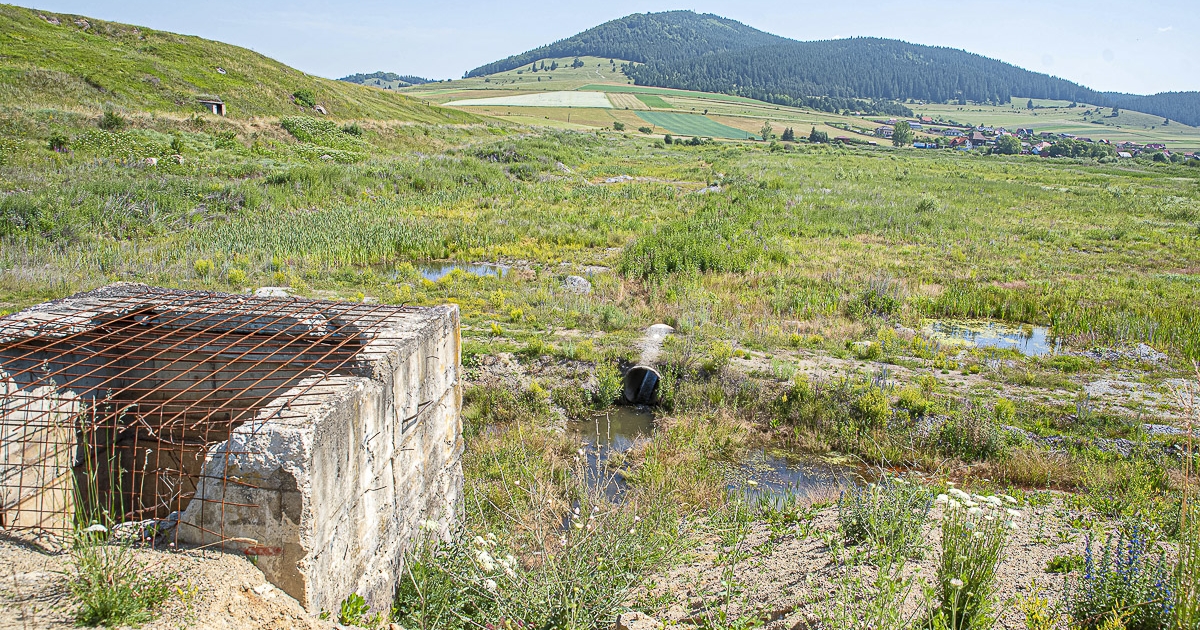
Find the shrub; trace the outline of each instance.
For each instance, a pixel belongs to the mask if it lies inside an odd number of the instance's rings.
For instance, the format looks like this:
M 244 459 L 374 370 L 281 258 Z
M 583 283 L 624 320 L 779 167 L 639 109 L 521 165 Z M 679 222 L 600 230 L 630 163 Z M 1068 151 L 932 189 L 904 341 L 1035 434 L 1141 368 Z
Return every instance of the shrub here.
M 1002 436 L 993 416 L 985 407 L 971 405 L 947 417 L 936 430 L 935 441 L 940 451 L 947 455 L 969 461 L 984 460 L 1000 453 L 1002 449 Z
M 294 100 L 297 104 L 307 108 L 312 108 L 316 105 L 314 92 L 311 90 L 306 88 L 297 90 L 292 95 Z
M 938 210 L 940 206 L 938 200 L 934 197 L 926 195 L 919 200 L 916 206 L 916 210 L 923 213 L 928 212 L 932 212 Z
M 205 278 L 211 275 L 214 270 L 215 266 L 212 260 L 208 259 L 197 259 L 194 263 L 194 270 L 198 277 Z
M 935 592 L 937 608 L 932 611 L 934 626 L 958 630 L 993 627 L 998 615 L 993 597 L 996 590 L 996 572 L 1003 559 L 1008 530 L 1017 526 L 1013 518 L 1020 514 L 1009 508 L 1007 514 L 1001 500 L 995 497 L 972 497 L 963 491 L 951 490 L 953 496 L 939 495 L 938 501 L 947 505 L 942 524 L 941 553 L 937 568 Z
M 60 132 L 54 132 L 48 140 L 48 148 L 53 151 L 62 153 L 69 151 L 69 140 L 67 136 Z
M 363 136 L 363 128 L 356 122 L 344 124 L 341 128 L 342 133 L 354 136 Z
M 121 130 L 126 126 L 127 122 L 124 117 L 110 109 L 104 112 L 98 124 L 99 128 L 103 130 L 113 132 Z
M 914 386 L 910 386 L 902 389 L 899 393 L 897 407 L 908 411 L 913 417 L 925 414 L 929 406 L 929 402 L 920 388 Z
M 236 286 L 240 286 L 246 283 L 247 279 L 247 275 L 245 271 L 239 268 L 232 268 L 227 271 L 226 278 L 227 282 Z
M 703 366 L 706 371 L 713 374 L 720 374 L 725 370 L 734 354 L 732 345 L 723 341 L 715 341 L 710 344 L 708 354 Z
M 1122 531 L 1108 536 L 1096 557 L 1090 537 L 1085 551 L 1083 572 L 1067 584 L 1065 596 L 1068 612 L 1079 627 L 1089 630 L 1103 627 L 1116 616 L 1124 617 L 1124 627 L 1128 630 L 1155 630 L 1169 627 L 1172 614 L 1172 590 L 1164 553 L 1154 554 L 1144 527 L 1134 526 L 1127 532 Z
M 610 362 L 603 362 L 596 366 L 596 386 L 593 396 L 593 402 L 596 409 L 604 409 L 612 405 L 620 394 L 622 387 L 622 377 L 616 366 Z
M 70 578 L 69 589 L 79 604 L 75 620 L 82 625 L 115 627 L 141 624 L 153 619 L 153 612 L 171 593 L 174 577 L 150 570 L 147 565 L 134 557 L 132 549 L 118 544 L 106 544 L 88 535 L 76 543 L 71 553 L 75 571 Z
M 857 487 L 843 493 L 837 503 L 839 531 L 845 544 L 867 543 L 893 557 L 911 557 L 919 554 L 923 543 L 922 532 L 931 504 L 929 493 L 924 488 L 906 482 L 901 478 L 889 476 L 865 487 Z
M 382 613 L 377 613 L 368 617 L 370 607 L 362 596 L 356 593 L 351 593 L 340 605 L 338 617 L 338 624 L 373 628 L 382 625 Z
M 175 154 L 182 154 L 185 148 L 184 143 L 182 137 L 178 135 L 173 135 L 170 146 L 171 151 Z
M 638 128 L 638 131 L 644 134 L 648 134 L 653 133 L 653 129 L 651 127 L 643 126 Z
M 615 131 L 624 131 L 626 127 L 624 123 L 620 122 L 614 122 L 612 126 Z
M 851 406 L 851 411 L 860 431 L 866 431 L 885 428 L 891 412 L 888 398 L 880 388 L 870 384 L 864 384 L 857 388 Z

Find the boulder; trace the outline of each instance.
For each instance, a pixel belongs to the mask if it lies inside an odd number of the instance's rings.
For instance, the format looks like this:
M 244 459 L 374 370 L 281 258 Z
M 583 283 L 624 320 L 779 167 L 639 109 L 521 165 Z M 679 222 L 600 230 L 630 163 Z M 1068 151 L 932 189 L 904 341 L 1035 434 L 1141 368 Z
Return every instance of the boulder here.
M 571 292 L 583 295 L 590 294 L 593 289 L 592 284 L 586 279 L 580 276 L 570 275 L 564 281 L 564 287 Z

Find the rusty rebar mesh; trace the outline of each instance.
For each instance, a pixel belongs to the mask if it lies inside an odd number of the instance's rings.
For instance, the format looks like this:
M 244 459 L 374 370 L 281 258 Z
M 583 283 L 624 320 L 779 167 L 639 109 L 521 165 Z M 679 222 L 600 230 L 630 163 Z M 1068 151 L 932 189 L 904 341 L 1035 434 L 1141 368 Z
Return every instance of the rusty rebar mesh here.
M 369 342 L 388 339 L 389 323 L 404 307 L 158 289 L 141 285 L 120 285 L 45 304 L 0 319 L 0 527 L 9 532 L 24 531 L 62 535 L 81 524 L 165 518 L 184 510 L 205 473 L 205 455 L 245 423 L 300 413 L 321 399 L 304 394 L 363 368 Z M 216 482 L 234 484 L 224 472 Z

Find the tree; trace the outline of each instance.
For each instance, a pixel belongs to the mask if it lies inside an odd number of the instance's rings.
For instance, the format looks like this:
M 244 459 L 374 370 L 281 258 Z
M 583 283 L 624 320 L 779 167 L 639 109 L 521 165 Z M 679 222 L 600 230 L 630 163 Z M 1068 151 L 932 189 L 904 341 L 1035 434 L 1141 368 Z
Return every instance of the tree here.
M 764 141 L 769 140 L 773 128 L 770 121 L 765 121 L 762 126 L 760 130 L 760 135 Z
M 572 64 L 572 68 L 579 68 L 584 66 L 585 65 L 580 58 L 576 57 L 573 62 Z
M 809 141 L 812 143 L 829 143 L 828 133 L 821 131 L 817 131 L 814 125 L 810 132 Z
M 673 137 L 669 134 L 666 134 L 663 140 L 666 145 L 671 145 L 674 141 Z
M 781 136 L 781 140 L 787 142 L 791 142 L 795 141 L 795 136 L 794 131 L 791 127 L 786 128 Z
M 1027 103 L 1027 109 L 1032 110 L 1035 108 L 1034 103 L 1032 99 L 1029 99 Z
M 1118 117 L 1120 113 L 1119 107 L 1115 106 L 1113 106 L 1113 107 L 1110 114 L 1111 117 Z
M 1010 135 L 1003 135 L 998 138 L 994 153 L 1005 155 L 1013 155 L 1020 154 L 1021 150 L 1021 145 L 1020 141 L 1017 137 Z
M 621 122 L 614 122 L 612 126 L 614 130 L 619 131 L 624 131 L 625 129 L 625 124 Z
M 914 136 L 910 124 L 906 121 L 899 121 L 894 127 L 892 139 L 893 146 L 899 147 L 903 146 L 907 146 L 911 144 Z

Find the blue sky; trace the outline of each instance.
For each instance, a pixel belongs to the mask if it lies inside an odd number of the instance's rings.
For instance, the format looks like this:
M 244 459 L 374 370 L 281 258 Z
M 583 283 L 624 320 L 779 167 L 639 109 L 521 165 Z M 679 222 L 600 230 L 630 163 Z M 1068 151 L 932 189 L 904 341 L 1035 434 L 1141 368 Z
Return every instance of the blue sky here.
M 565 37 L 597 24 L 635 12 L 688 9 L 722 15 L 775 34 L 802 40 L 862 36 L 890 37 L 923 44 L 961 48 L 1041 72 L 1058 75 L 1099 90 L 1144 93 L 1200 89 L 1200 3 L 1195 0 L 1025 0 L 985 1 L 957 0 L 824 2 L 747 0 L 732 2 L 696 0 L 690 3 L 623 0 L 548 3 L 530 2 L 343 0 L 339 1 L 215 0 L 19 0 L 19 4 L 195 35 L 248 47 L 310 73 L 332 78 L 352 73 L 385 70 L 437 78 L 457 78 L 467 69 Z

